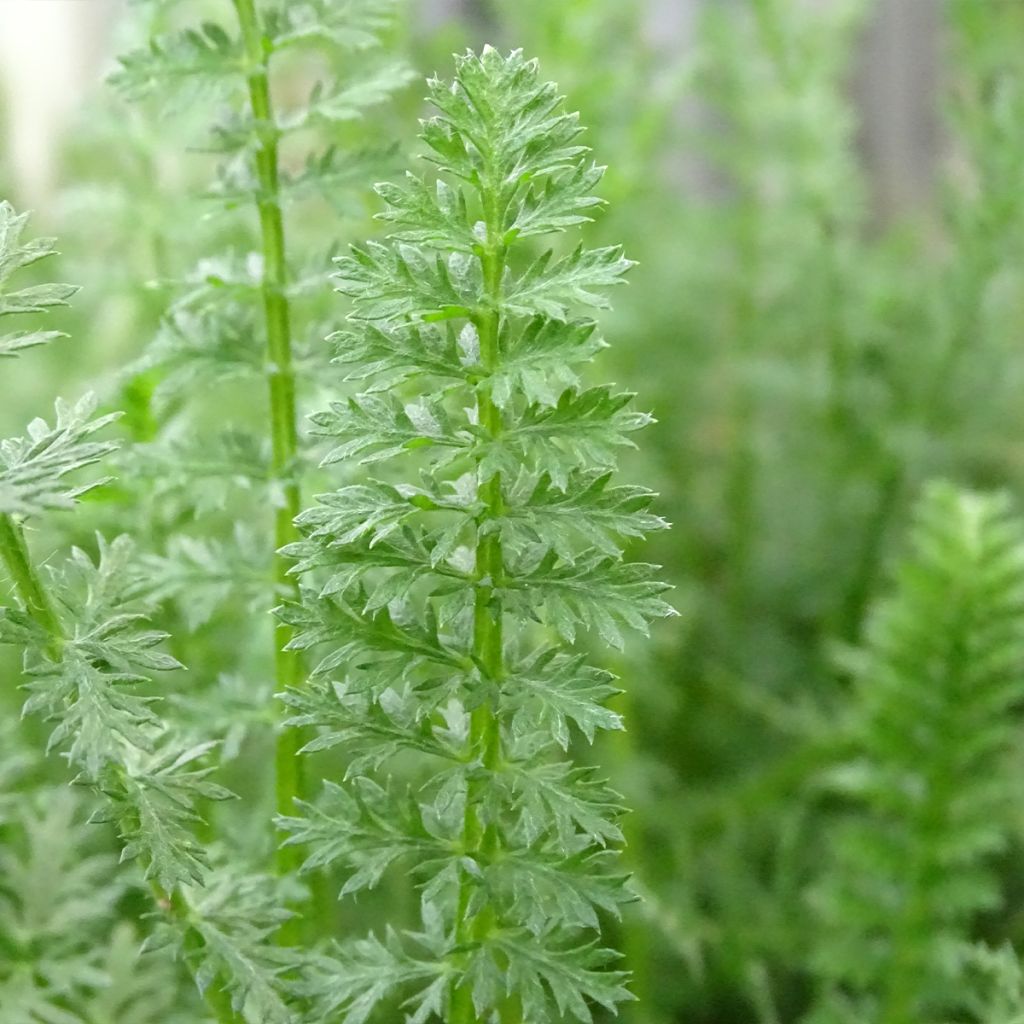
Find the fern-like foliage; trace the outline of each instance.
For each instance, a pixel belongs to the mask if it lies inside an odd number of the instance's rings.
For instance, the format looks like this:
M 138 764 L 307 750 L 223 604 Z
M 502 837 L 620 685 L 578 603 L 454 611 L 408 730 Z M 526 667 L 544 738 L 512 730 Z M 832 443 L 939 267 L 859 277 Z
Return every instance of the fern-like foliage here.
M 286 897 L 273 877 L 239 871 L 237 864 L 219 864 L 204 876 L 202 885 L 186 887 L 178 896 L 178 907 L 192 926 L 184 944 L 184 958 L 202 993 L 216 992 L 227 978 L 231 1009 L 249 1024 L 297 1024 L 298 1016 L 290 1007 L 289 985 L 283 975 L 295 967 L 295 952 L 277 945 L 275 933 L 291 915 L 284 907 Z M 180 925 L 173 917 L 166 919 L 147 943 L 147 951 L 166 945 L 176 949 L 182 946 Z M 234 1016 L 218 1013 L 220 1020 L 234 1020 Z
M 274 676 L 274 693 L 297 685 L 306 674 L 289 628 L 265 613 L 279 601 L 298 599 L 297 584 L 279 550 L 299 537 L 293 522 L 302 508 L 303 479 L 316 462 L 302 434 L 300 410 L 308 392 L 317 387 L 330 356 L 319 340 L 335 326 L 327 284 L 336 250 L 336 218 L 313 218 L 294 211 L 294 201 L 311 199 L 340 208 L 393 165 L 395 147 L 385 128 L 356 123 L 409 80 L 407 68 L 384 44 L 393 14 L 394 0 L 233 0 L 209 10 L 209 22 L 187 22 L 194 9 L 183 3 L 163 25 L 183 25 L 122 58 L 114 82 L 133 99 L 149 97 L 166 106 L 193 104 L 200 95 L 214 99 L 204 145 L 216 166 L 200 200 L 233 232 L 231 249 L 194 254 L 194 265 L 180 264 L 170 307 L 151 347 L 124 376 L 134 387 L 145 381 L 151 427 L 143 463 L 170 465 L 160 517 L 167 525 L 152 531 L 162 556 L 148 561 L 154 572 L 154 592 L 178 610 L 186 627 L 202 627 L 228 597 L 248 601 L 264 615 L 246 622 L 226 671 Z M 277 732 L 277 750 L 272 765 L 278 812 L 290 813 L 303 782 L 293 767 L 300 738 L 268 716 L 264 724 Z M 304 220 L 325 232 L 319 243 L 298 252 L 293 235 Z M 176 458 L 181 451 L 200 452 L 206 478 L 202 484 Z M 224 514 L 185 526 L 204 506 L 210 493 L 222 498 Z M 210 458 L 209 420 L 226 430 L 223 458 Z M 280 876 L 298 869 L 299 852 L 278 847 L 276 869 Z M 261 622 L 267 633 L 264 659 L 243 659 Z M 253 527 L 245 538 L 233 527 L 240 519 Z M 232 448 L 243 453 L 244 463 L 234 461 Z
M 211 779 L 211 742 L 185 743 L 155 714 L 153 696 L 146 692 L 153 673 L 179 668 L 177 661 L 159 649 L 167 634 L 148 628 L 136 597 L 143 588 L 131 541 L 123 537 L 108 544 L 100 539 L 97 560 L 76 549 L 64 565 L 50 569 L 45 591 L 53 608 L 53 620 L 40 621 L 38 613 L 21 603 L 0 610 L 0 642 L 17 644 L 25 651 L 26 713 L 43 713 L 53 724 L 49 746 L 62 749 L 80 782 L 89 785 L 103 801 L 90 820 L 113 823 L 120 838 L 122 861 L 138 860 L 167 915 L 161 935 L 182 950 L 202 992 L 228 990 L 232 1007 L 251 1024 L 287 1022 L 281 974 L 291 955 L 264 940 L 288 917 L 268 880 L 235 867 L 229 875 L 213 870 L 207 849 L 196 836 L 201 804 L 229 799 L 233 794 Z M 252 898 L 260 893 L 272 903 L 261 911 Z M 237 890 L 231 899 L 216 896 L 228 885 Z
M 287 377 L 309 357 L 309 341 L 319 334 L 301 300 L 322 288 L 330 266 L 331 236 L 325 236 L 321 253 L 287 253 L 284 237 L 268 238 L 268 218 L 285 223 L 281 211 L 296 199 L 316 196 L 336 204 L 393 162 L 392 144 L 340 145 L 344 129 L 409 81 L 409 70 L 381 44 L 394 15 L 394 0 L 302 1 L 244 0 L 233 3 L 233 16 L 191 24 L 151 40 L 147 46 L 122 56 L 112 84 L 132 99 L 154 98 L 171 108 L 194 104 L 197 95 L 210 93 L 221 102 L 206 148 L 218 157 L 214 180 L 206 190 L 206 201 L 229 211 L 247 208 L 259 215 L 261 234 L 250 252 L 199 253 L 194 268 L 183 276 L 172 307 L 148 352 L 129 370 L 129 374 L 157 373 L 155 408 L 163 420 L 181 397 L 197 398 L 205 383 L 234 376 L 244 379 Z M 311 82 L 305 99 L 286 105 L 280 101 L 278 80 L 303 82 L 309 73 L 295 74 L 293 60 L 300 51 L 310 65 L 326 69 Z M 274 353 L 275 332 L 284 332 L 291 349 L 288 365 L 279 365 L 281 352 Z M 279 159 L 279 148 L 289 146 L 289 159 Z
M 137 930 L 128 922 L 121 922 L 113 930 L 99 960 L 105 982 L 87 999 L 84 1017 L 89 1024 L 194 1024 L 211 1019 L 203 1011 L 188 979 L 182 985 L 180 966 L 169 957 L 155 952 L 142 953 Z
M 196 833 L 202 803 L 229 799 L 233 795 L 209 777 L 211 742 L 186 742 L 155 713 L 152 676 L 182 667 L 161 648 L 168 634 L 149 627 L 143 596 L 154 591 L 132 541 L 123 535 L 110 543 L 98 536 L 95 557 L 75 547 L 66 559 L 36 565 L 22 528 L 22 519 L 69 506 L 89 487 L 67 477 L 109 455 L 113 446 L 92 437 L 114 417 L 93 418 L 95 402 L 89 398 L 73 408 L 58 402 L 58 425 L 32 424 L 27 438 L 0 442 L 0 560 L 10 577 L 12 596 L 0 609 L 0 642 L 22 651 L 26 714 L 41 714 L 51 725 L 49 748 L 61 751 L 77 778 L 99 801 L 90 821 L 113 823 L 120 839 L 121 861 L 137 861 L 166 919 L 165 926 L 222 1024 L 242 1016 L 250 1024 L 281 1024 L 292 1019 L 284 1004 L 282 972 L 289 955 L 266 941 L 289 913 L 278 906 L 269 910 L 251 895 L 268 891 L 263 879 L 236 869 L 230 879 L 236 895 L 216 905 L 216 893 L 225 889 Z M 89 1019 L 84 1005 L 116 1007 L 119 1020 L 141 1019 L 130 995 L 98 997 L 105 983 L 98 957 L 102 950 L 79 936 L 82 916 L 111 904 L 124 887 L 124 880 L 108 881 L 108 859 L 85 856 L 73 866 L 48 858 L 31 858 L 25 870 L 56 872 L 53 886 L 38 878 L 19 885 L 20 864 L 11 854 L 3 865 L 6 882 L 0 907 L 0 951 L 13 950 L 12 972 L 0 975 L 0 1020 L 5 1024 L 78 1024 Z M 38 920 L 42 909 L 18 901 L 22 893 L 42 892 L 59 913 L 52 924 Z M 47 927 L 30 950 L 22 947 L 29 926 Z M 19 760 L 2 756 L 0 774 L 18 772 Z M 0 829 L 14 812 L 0 801 Z M 61 898 L 60 884 L 74 889 L 76 900 Z M 74 854 L 76 845 L 54 841 L 55 848 Z M 3 935 L 9 923 L 14 937 Z
M 593 1003 L 612 1009 L 629 996 L 615 954 L 599 945 L 600 918 L 631 897 L 615 867 L 620 802 L 598 776 L 564 758 L 573 725 L 585 738 L 622 724 L 603 704 L 615 690 L 613 678 L 570 649 L 584 630 L 620 647 L 623 628 L 645 630 L 648 620 L 671 614 L 650 566 L 622 561 L 622 542 L 666 524 L 648 511 L 652 493 L 608 482 L 616 454 L 650 418 L 631 409 L 631 395 L 582 384 L 578 370 L 603 347 L 589 313 L 631 265 L 618 248 L 537 253 L 530 239 L 581 224 L 600 203 L 591 192 L 601 176 L 580 141 L 581 126 L 530 60 L 489 48 L 457 58 L 455 81 L 428 83 L 436 113 L 421 131 L 438 174 L 378 187 L 393 234 L 387 243 L 363 246 L 339 261 L 339 289 L 353 298 L 350 325 L 334 339 L 336 358 L 366 390 L 312 418 L 333 447 L 326 461 L 374 465 L 382 476 L 325 495 L 297 520 L 305 538 L 286 549 L 308 586 L 304 603 L 279 610 L 296 632 L 293 647 L 323 649 L 310 684 L 285 694 L 297 725 L 318 727 L 309 749 L 343 746 L 351 756 L 346 780 L 280 823 L 308 853 L 307 870 L 331 866 L 346 872 L 345 895 L 411 871 L 422 893 L 422 928 L 390 931 L 338 947 L 306 979 L 321 1020 L 362 1024 L 380 1007 L 400 1002 L 412 1022 L 441 1018 L 456 1024 L 501 1019 L 590 1021 Z M 412 789 L 388 776 L 393 757 L 402 752 L 419 758 L 425 781 Z
M 911 555 L 899 571 L 895 592 L 875 610 L 862 651 L 855 656 L 856 700 L 852 737 L 861 755 L 836 776 L 844 791 L 859 802 L 859 811 L 835 828 L 833 861 L 814 897 L 825 927 L 815 960 L 821 975 L 832 983 L 832 1006 L 847 1000 L 864 1019 L 892 1024 L 939 1020 L 961 991 L 956 957 L 978 913 L 996 905 L 1000 896 L 991 858 L 1006 844 L 1015 789 L 1005 760 L 1016 735 L 1008 710 L 1024 696 L 1024 525 L 1011 514 L 1006 499 L 962 492 L 944 484 L 929 489 L 917 512 Z M 844 1019 L 838 1012 L 816 1019 Z
M 90 832 L 81 817 L 81 806 L 74 793 L 66 789 L 41 791 L 21 805 L 19 819 L 6 828 L 0 851 L 0 978 L 0 1022 L 64 1019 L 80 1021 L 71 1009 L 80 1005 L 89 991 L 101 983 L 97 953 L 91 941 L 111 923 L 114 905 L 124 889 L 124 881 L 112 877 L 113 857 L 89 847 Z
M 57 399 L 53 426 L 38 418 L 29 425 L 26 437 L 0 441 L 0 514 L 26 517 L 51 509 L 72 507 L 81 495 L 106 482 L 103 478 L 71 484 L 65 477 L 100 461 L 118 449 L 117 443 L 110 440 L 98 440 L 93 437 L 117 419 L 118 413 L 95 416 L 96 400 L 91 394 L 73 404 Z
M 282 132 L 297 133 L 315 122 L 344 122 L 360 117 L 366 110 L 386 99 L 392 90 L 408 82 L 408 70 L 381 50 L 380 40 L 392 17 L 394 0 L 302 0 L 296 3 L 283 0 L 260 0 L 265 56 L 287 55 L 299 48 L 323 50 L 346 58 L 333 64 L 331 77 L 316 83 L 300 105 L 278 116 L 276 126 Z M 167 108 L 182 107 L 204 94 L 222 98 L 235 98 L 244 90 L 246 76 L 253 70 L 244 37 L 225 22 L 210 19 L 151 40 L 147 46 L 122 56 L 112 82 L 125 94 L 136 99 L 156 95 Z M 222 153 L 238 153 L 257 142 L 254 132 L 267 128 L 258 124 L 259 112 L 245 112 L 218 124 L 215 138 Z M 239 165 L 225 166 L 222 181 L 232 176 L 235 191 L 247 180 L 246 192 L 250 195 L 259 190 L 256 176 L 246 177 Z
M 79 496 L 103 481 L 71 484 L 64 477 L 100 460 L 117 448 L 113 442 L 96 440 L 93 436 L 111 423 L 115 416 L 95 416 L 96 400 L 90 395 L 73 404 L 58 400 L 54 426 L 38 418 L 29 426 L 26 437 L 0 441 L 0 516 L 26 517 L 48 509 L 71 507 Z M 29 215 L 16 213 L 10 203 L 0 200 L 0 318 L 42 312 L 66 304 L 77 288 L 67 284 L 48 283 L 14 289 L 10 282 L 15 273 L 55 254 L 52 238 L 22 239 Z M 0 334 L 0 356 L 10 356 L 63 336 L 59 331 L 22 331 Z
M 64 787 L 23 787 L 18 812 L 0 827 L 0 1021 L 4 1024 L 174 1024 L 196 1018 L 197 1004 L 182 986 L 173 962 L 164 954 L 154 954 L 139 962 L 139 938 L 127 923 L 116 921 L 117 906 L 127 892 L 130 875 L 116 870 L 115 854 L 100 845 L 104 836 L 87 822 L 87 801 L 81 792 Z
M 94 820 L 114 820 L 123 840 L 123 859 L 141 858 L 147 875 L 168 892 L 180 884 L 201 881 L 206 856 L 191 833 L 199 799 L 227 799 L 231 794 L 207 779 L 211 769 L 197 764 L 210 745 L 183 750 L 168 740 L 164 726 L 151 707 L 155 699 L 144 691 L 153 673 L 181 667 L 175 659 L 158 648 L 167 634 L 148 628 L 133 596 L 138 584 L 133 545 L 125 536 L 108 544 L 100 538 L 97 561 L 76 548 L 64 565 L 50 568 L 46 588 L 52 618 L 42 621 L 33 609 L 21 603 L 0 609 L 0 641 L 20 646 L 25 651 L 26 713 L 42 713 L 52 724 L 49 748 L 63 750 L 70 765 L 105 798 L 105 808 Z
M 18 271 L 55 254 L 52 238 L 38 238 L 26 243 L 22 241 L 22 235 L 28 220 L 28 214 L 18 214 L 8 202 L 0 200 L 0 316 L 38 313 L 67 304 L 67 300 L 78 290 L 74 285 L 50 283 L 13 289 L 9 280 Z M 25 349 L 40 345 L 62 336 L 61 332 L 49 331 L 22 331 L 0 335 L 0 357 L 13 356 Z
M 383 44 L 394 16 L 394 0 L 235 0 L 199 12 L 210 20 L 198 21 L 193 6 L 176 2 L 160 5 L 163 33 L 121 59 L 112 83 L 132 100 L 153 100 L 171 111 L 205 101 L 210 109 L 202 149 L 214 155 L 213 177 L 196 199 L 232 229 L 232 249 L 179 254 L 169 308 L 149 348 L 122 373 L 124 382 L 146 380 L 154 428 L 145 449 L 126 460 L 145 497 L 154 473 L 160 474 L 161 512 L 178 527 L 192 512 L 205 512 L 211 495 L 220 506 L 256 490 L 276 523 L 254 536 L 268 565 L 275 549 L 294 537 L 290 523 L 299 510 L 299 480 L 308 467 L 298 434 L 296 408 L 309 381 L 315 382 L 326 361 L 314 342 L 330 329 L 320 322 L 335 245 L 335 221 L 325 221 L 322 243 L 314 252 L 290 247 L 294 201 L 312 199 L 342 207 L 394 163 L 394 143 L 351 125 L 409 80 L 409 71 Z M 206 536 L 183 542 L 195 553 L 206 547 L 205 565 L 225 579 L 233 564 L 231 545 Z M 270 607 L 279 599 L 285 567 L 277 561 L 277 577 L 267 572 L 262 607 Z M 223 401 L 223 389 L 234 384 L 245 397 L 243 403 Z M 215 417 L 223 433 L 215 442 L 206 419 Z M 189 625 L 199 625 L 205 617 L 186 612 Z M 168 579 L 164 596 L 173 597 L 173 583 Z

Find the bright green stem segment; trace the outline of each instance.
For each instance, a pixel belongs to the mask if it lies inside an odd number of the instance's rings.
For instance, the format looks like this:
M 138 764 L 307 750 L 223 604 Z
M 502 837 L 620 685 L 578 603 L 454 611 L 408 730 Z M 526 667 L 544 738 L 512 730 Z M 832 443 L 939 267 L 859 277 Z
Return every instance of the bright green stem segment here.
M 292 362 L 291 318 L 287 291 L 288 277 L 284 228 L 280 202 L 278 134 L 269 87 L 269 47 L 260 26 L 254 0 L 234 0 L 248 63 L 249 98 L 259 137 L 255 160 L 259 191 L 257 202 L 262 243 L 263 265 L 262 295 L 266 329 L 272 449 L 272 471 L 283 492 L 283 502 L 275 512 L 275 551 L 297 539 L 294 521 L 302 509 L 297 474 L 298 439 L 294 374 Z M 302 794 L 301 760 L 297 753 L 302 741 L 298 730 L 282 729 L 277 739 L 275 762 L 277 812 L 287 815 L 294 813 L 294 800 Z M 300 654 L 284 649 L 293 637 L 290 627 L 278 623 L 275 634 L 275 675 L 278 692 L 300 684 L 304 677 Z M 275 553 L 274 576 L 278 591 L 299 595 L 296 581 L 288 574 L 289 562 Z M 298 868 L 302 854 L 293 846 L 278 846 L 277 868 L 284 875 Z
M 0 515 L 0 554 L 11 576 L 19 596 L 35 623 L 44 630 L 48 638 L 47 651 L 53 660 L 59 660 L 64 638 L 63 629 L 49 596 L 30 559 L 22 528 L 8 515 Z
M 482 485 L 484 508 L 478 527 L 479 535 L 476 551 L 476 586 L 473 653 L 476 662 L 492 689 L 499 684 L 504 672 L 500 588 L 503 582 L 504 566 L 500 534 L 486 526 L 504 513 L 500 473 Z M 500 302 L 505 250 L 497 241 L 496 214 L 487 208 L 488 244 L 481 257 L 487 307 L 472 319 L 479 335 L 481 365 L 489 372 L 496 370 L 499 362 Z M 472 711 L 468 755 L 479 761 L 483 775 L 497 769 L 501 761 L 501 738 L 498 718 L 490 700 L 486 700 Z M 484 862 L 494 858 L 499 840 L 496 826 L 483 823 L 479 813 L 481 801 L 481 780 L 470 778 L 462 841 L 467 855 Z M 464 878 L 460 887 L 456 939 L 461 947 L 483 939 L 495 923 L 490 909 L 470 916 L 469 907 L 473 884 Z M 449 1024 L 478 1024 L 469 985 L 453 989 Z M 492 440 L 502 432 L 502 413 L 486 392 L 478 395 L 478 422 Z M 503 1013 L 503 1020 L 511 1024 L 514 1018 Z
M 916 1024 L 923 1018 L 920 1002 L 926 991 L 929 968 L 926 953 L 931 937 L 939 925 L 934 897 L 937 876 L 940 870 L 934 853 L 953 829 L 949 809 L 956 799 L 957 784 L 946 764 L 928 774 L 929 796 L 907 824 L 916 840 L 916 848 L 910 852 L 905 869 L 907 889 L 902 905 L 894 913 L 891 928 L 891 952 L 885 963 L 878 1024 Z M 955 635 L 952 642 L 953 670 L 958 680 L 964 678 L 971 657 L 965 636 Z

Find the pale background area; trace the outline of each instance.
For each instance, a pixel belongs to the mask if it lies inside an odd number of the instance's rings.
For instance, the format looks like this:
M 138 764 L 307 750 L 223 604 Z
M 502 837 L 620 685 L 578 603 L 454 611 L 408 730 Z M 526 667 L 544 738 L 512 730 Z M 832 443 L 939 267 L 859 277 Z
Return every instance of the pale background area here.
M 120 0 L 0 0 L 0 92 L 6 112 L 4 142 L 19 203 L 42 206 L 57 184 L 61 139 L 80 103 L 99 80 L 110 59 L 112 29 Z M 860 107 L 864 158 L 872 177 L 876 201 L 883 216 L 912 205 L 915 198 L 927 192 L 939 143 L 934 111 L 939 65 L 939 0 L 877 0 L 875 14 L 866 34 L 853 87 Z M 686 49 L 700 3 L 744 3 L 750 0 L 650 0 L 649 29 L 660 44 Z M 419 21 L 426 26 L 473 7 L 474 0 L 411 0 Z
M 84 96 L 100 77 L 108 57 L 111 28 L 119 0 L 0 0 L 0 87 L 6 112 L 4 145 L 19 200 L 30 205 L 42 204 L 56 185 L 61 138 Z

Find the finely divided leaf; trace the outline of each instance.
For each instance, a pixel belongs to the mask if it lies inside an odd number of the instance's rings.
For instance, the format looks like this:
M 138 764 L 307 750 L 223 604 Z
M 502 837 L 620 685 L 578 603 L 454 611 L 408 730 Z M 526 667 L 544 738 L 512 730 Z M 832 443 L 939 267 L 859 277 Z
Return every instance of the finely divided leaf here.
M 294 631 L 293 649 L 319 649 L 311 681 L 286 693 L 291 725 L 314 731 L 305 751 L 345 748 L 346 778 L 281 824 L 308 853 L 307 868 L 341 867 L 344 894 L 410 876 L 420 892 L 423 932 L 360 940 L 327 958 L 308 983 L 325 1020 L 359 1024 L 402 1008 L 408 1021 L 505 1019 L 511 1010 L 532 1024 L 591 1020 L 591 1002 L 610 1009 L 629 997 L 611 954 L 580 940 L 630 897 L 614 855 L 622 840 L 620 799 L 591 771 L 555 758 L 570 748 L 574 728 L 588 739 L 623 722 L 605 703 L 616 693 L 613 677 L 567 650 L 584 628 L 619 648 L 624 627 L 645 632 L 649 620 L 673 614 L 650 565 L 622 561 L 622 544 L 667 524 L 650 512 L 651 492 L 609 484 L 618 453 L 651 418 L 631 408 L 631 394 L 582 385 L 579 370 L 605 347 L 589 313 L 632 265 L 616 247 L 528 258 L 522 239 L 575 227 L 601 205 L 592 193 L 603 171 L 586 159 L 577 116 L 564 111 L 556 88 L 538 78 L 536 63 L 489 48 L 457 58 L 455 82 L 428 84 L 437 114 L 421 126 L 437 174 L 378 186 L 391 238 L 355 249 L 338 261 L 338 289 L 353 300 L 348 326 L 334 337 L 336 361 L 364 390 L 313 416 L 314 430 L 334 443 L 323 463 L 374 464 L 377 479 L 346 483 L 297 518 L 303 539 L 283 549 L 304 581 L 301 606 L 285 605 L 277 613 Z M 426 786 L 408 792 L 385 778 L 392 763 L 420 765 Z M 427 963 L 410 956 L 406 939 L 430 950 Z
M 55 307 L 67 305 L 67 301 L 78 289 L 74 286 L 63 284 L 45 284 L 16 288 L 11 287 L 10 280 L 16 272 L 56 254 L 53 238 L 39 238 L 23 243 L 21 237 L 28 220 L 28 214 L 17 214 L 9 203 L 0 200 L 0 316 L 37 313 L 43 313 Z M 28 331 L 0 335 L 0 357 L 13 356 L 26 349 L 46 343 L 64 335 L 53 331 Z
M 94 464 L 117 449 L 115 442 L 93 440 L 93 436 L 118 419 L 118 414 L 94 417 L 96 402 L 92 396 L 87 396 L 72 406 L 58 399 L 56 406 L 56 423 L 51 427 L 39 418 L 29 425 L 27 437 L 0 441 L 0 514 L 28 516 L 50 509 L 71 508 L 80 496 L 106 481 L 102 479 L 72 485 L 65 477 Z

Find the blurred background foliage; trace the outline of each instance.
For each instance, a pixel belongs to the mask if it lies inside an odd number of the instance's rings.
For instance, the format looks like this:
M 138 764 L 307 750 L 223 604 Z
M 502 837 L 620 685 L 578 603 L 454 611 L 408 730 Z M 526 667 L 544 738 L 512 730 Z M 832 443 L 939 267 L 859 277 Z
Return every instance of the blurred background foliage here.
M 852 698 L 846 659 L 905 539 L 911 505 L 931 478 L 1019 493 L 1024 479 L 1024 46 L 1024 4 L 991 0 L 934 0 L 913 51 L 937 68 L 921 94 L 912 75 L 889 76 L 879 38 L 892 29 L 896 0 L 716 0 L 651 4 L 635 0 L 467 0 L 459 6 L 410 2 L 393 41 L 421 74 L 446 66 L 450 51 L 484 42 L 525 48 L 579 108 L 597 159 L 611 166 L 603 190 L 611 208 L 589 230 L 594 244 L 621 242 L 639 265 L 604 328 L 613 345 L 603 364 L 658 417 L 629 473 L 661 493 L 659 511 L 675 523 L 645 551 L 675 583 L 681 616 L 621 659 L 629 731 L 584 754 L 607 768 L 633 808 L 628 855 L 644 901 L 629 909 L 620 931 L 641 1001 L 623 1011 L 627 1024 L 779 1023 L 800 1018 L 813 1000 L 810 962 L 820 940 L 812 896 L 837 806 L 824 781 L 849 756 L 839 724 Z M 187 110 L 130 105 L 97 83 L 53 131 L 60 151 L 52 183 L 21 176 L 10 145 L 0 157 L 0 194 L 38 209 L 32 228 L 60 237 L 59 278 L 84 286 L 73 307 L 48 321 L 72 336 L 38 355 L 4 365 L 0 433 L 14 433 L 58 393 L 73 399 L 89 385 L 127 405 L 129 431 L 145 440 L 145 401 L 136 421 L 123 373 L 160 329 L 172 283 L 202 271 L 203 253 L 251 250 L 252 235 L 201 197 L 213 163 L 200 144 L 219 97 L 199 89 Z M 45 770 L 8 753 L 11 777 L 36 779 L 41 810 L 34 820 L 5 819 L 4 872 L 30 871 L 34 849 L 60 831 L 65 851 L 78 851 L 47 906 L 24 917 L 44 938 L 76 930 L 86 948 L 102 933 L 123 960 L 131 937 L 115 912 L 132 894 L 112 888 L 108 907 L 90 914 L 72 900 L 78 874 L 107 871 L 103 850 L 94 850 L 73 797 L 52 798 Z M 369 189 L 336 204 L 313 200 L 291 215 L 293 250 L 316 255 L 378 230 Z M 979 922 L 973 937 L 1024 944 L 1024 818 L 1018 811 L 998 870 L 1004 908 Z M 115 11 L 98 50 L 110 54 L 130 49 L 172 15 L 158 4 Z M 895 150 L 911 154 L 913 190 L 893 186 L 892 156 L 877 148 L 898 118 L 879 108 L 879 79 L 894 89 L 883 101 L 917 116 Z M 408 153 L 422 91 L 412 85 L 374 124 L 381 139 Z M 239 727 L 261 702 L 223 678 L 234 697 L 238 780 L 265 754 Z M 215 667 L 218 647 L 242 642 L 247 621 L 198 633 Z M 214 411 L 226 424 L 244 413 L 244 399 L 226 388 Z M 172 1019 L 135 1008 L 97 1012 L 97 1022 Z M 170 967 L 157 964 L 136 981 L 143 996 Z M 310 299 L 337 321 L 344 311 L 330 294 Z M 278 87 L 300 93 L 306 71 L 298 66 Z M 17 699 L 7 687 L 0 698 L 14 716 Z M 25 95 L 7 96 L 8 122 Z

